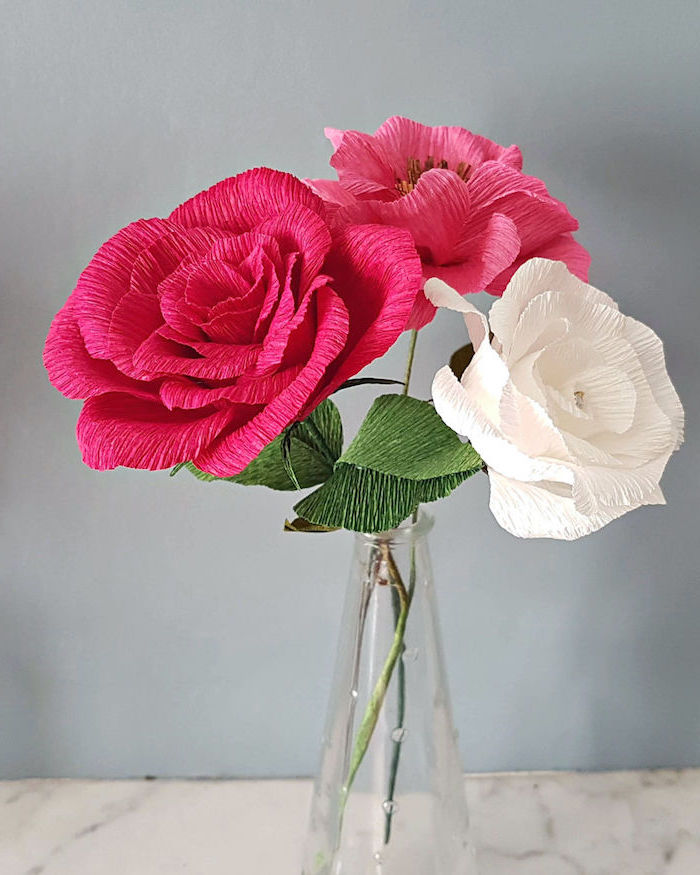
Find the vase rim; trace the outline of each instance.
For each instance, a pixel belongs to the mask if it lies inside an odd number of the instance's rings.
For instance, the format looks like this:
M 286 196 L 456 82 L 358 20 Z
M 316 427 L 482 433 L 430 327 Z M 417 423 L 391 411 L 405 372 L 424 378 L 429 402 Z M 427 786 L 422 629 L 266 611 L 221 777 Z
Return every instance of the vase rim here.
M 404 543 L 427 535 L 433 527 L 434 523 L 434 518 L 426 512 L 421 509 L 417 521 L 413 522 L 410 518 L 396 528 L 387 531 L 376 533 L 364 533 L 356 532 L 356 538 L 373 543 L 379 542 L 396 544 L 397 543 Z

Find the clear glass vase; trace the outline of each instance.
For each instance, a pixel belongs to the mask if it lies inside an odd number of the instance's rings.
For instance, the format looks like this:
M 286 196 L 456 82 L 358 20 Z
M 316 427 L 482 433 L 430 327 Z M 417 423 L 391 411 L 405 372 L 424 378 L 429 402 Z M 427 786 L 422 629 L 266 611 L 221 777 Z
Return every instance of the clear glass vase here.
M 318 778 L 315 784 L 302 875 L 475 875 L 476 868 L 470 843 L 463 777 L 452 720 L 427 542 L 433 520 L 423 514 L 417 522 L 380 535 L 357 535 L 338 651 Z

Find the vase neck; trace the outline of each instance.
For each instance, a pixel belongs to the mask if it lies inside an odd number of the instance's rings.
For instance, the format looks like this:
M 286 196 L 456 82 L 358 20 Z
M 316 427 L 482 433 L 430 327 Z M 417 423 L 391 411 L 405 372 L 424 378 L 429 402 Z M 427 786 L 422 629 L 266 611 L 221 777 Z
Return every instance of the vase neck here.
M 360 544 L 368 544 L 372 546 L 388 545 L 390 547 L 414 544 L 426 538 L 434 526 L 434 518 L 422 510 L 416 521 L 408 520 L 400 526 L 394 529 L 378 533 L 355 533 L 356 541 Z

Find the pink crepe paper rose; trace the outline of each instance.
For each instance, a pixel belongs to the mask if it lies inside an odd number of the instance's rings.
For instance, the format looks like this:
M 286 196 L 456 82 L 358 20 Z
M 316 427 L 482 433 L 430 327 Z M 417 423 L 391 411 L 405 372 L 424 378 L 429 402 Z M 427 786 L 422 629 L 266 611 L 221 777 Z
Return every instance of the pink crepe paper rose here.
M 394 227 L 349 225 L 331 236 L 322 200 L 294 176 L 261 168 L 224 180 L 178 207 L 167 219 L 139 220 L 124 228 L 103 245 L 82 274 L 73 293 L 53 321 L 46 343 L 44 360 L 52 384 L 69 398 L 85 399 L 76 430 L 85 463 L 98 470 L 122 466 L 155 470 L 189 460 L 217 477 L 237 474 L 292 422 L 300 420 L 345 381 L 387 350 L 404 330 L 420 281 L 420 263 L 409 233 Z
M 576 276 L 587 280 L 590 258 L 586 250 L 571 237 L 578 224 L 565 205 L 551 196 L 540 179 L 522 174 L 522 155 L 517 145 L 506 148 L 459 127 L 428 127 L 402 117 L 391 117 L 372 135 L 351 130 L 343 131 L 327 128 L 325 132 L 335 150 L 330 163 L 338 173 L 338 180 L 306 180 L 313 190 L 325 199 L 336 226 L 373 222 L 409 229 L 422 260 L 424 278 L 439 277 L 463 295 L 484 290 L 500 296 L 512 275 L 529 257 L 538 256 L 563 261 Z M 419 293 L 408 327 L 421 328 L 433 318 L 436 309 Z

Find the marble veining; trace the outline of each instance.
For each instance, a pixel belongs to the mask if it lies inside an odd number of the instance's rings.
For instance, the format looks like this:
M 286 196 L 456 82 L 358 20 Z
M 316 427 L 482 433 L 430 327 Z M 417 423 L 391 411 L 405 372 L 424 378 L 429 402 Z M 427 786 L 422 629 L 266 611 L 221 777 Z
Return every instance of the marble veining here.
M 309 781 L 124 780 L 120 781 L 30 780 L 0 782 L 0 875 L 202 875 L 298 875 L 300 851 L 310 794 Z M 467 776 L 466 784 L 481 875 L 700 875 L 700 769 L 583 774 L 569 773 L 526 773 Z

